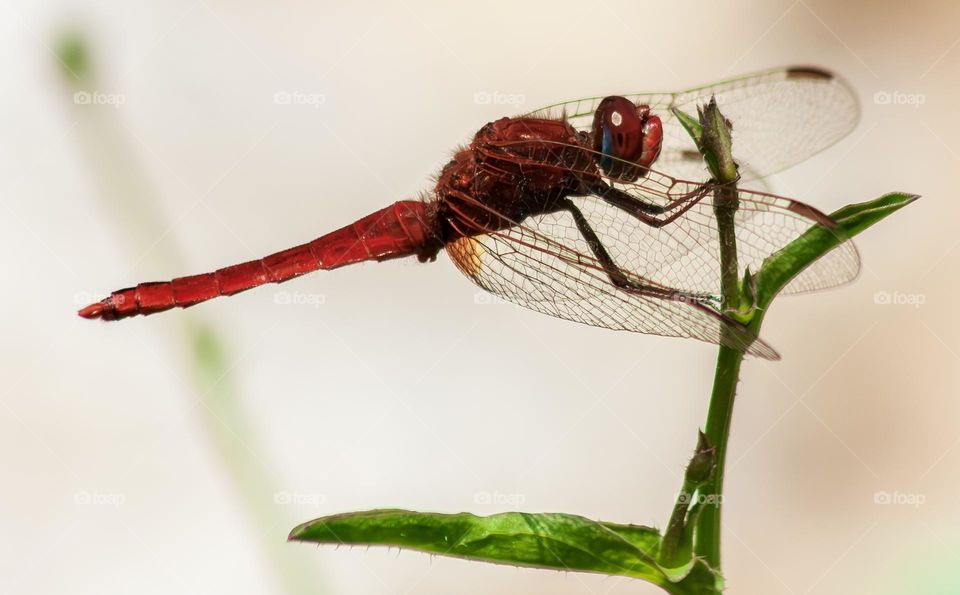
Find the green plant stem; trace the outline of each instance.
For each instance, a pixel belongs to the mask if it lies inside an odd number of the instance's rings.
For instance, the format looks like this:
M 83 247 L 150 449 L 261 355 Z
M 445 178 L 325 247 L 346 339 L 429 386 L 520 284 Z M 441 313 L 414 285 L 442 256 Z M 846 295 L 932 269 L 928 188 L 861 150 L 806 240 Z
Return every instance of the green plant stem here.
M 697 520 L 696 552 L 704 558 L 708 565 L 719 571 L 721 559 L 720 545 L 721 537 L 721 511 L 725 460 L 740 369 L 744 355 L 742 351 L 722 344 L 719 349 L 713 386 L 705 430 L 708 442 L 716 448 L 715 466 L 712 476 L 700 490 L 705 497 L 703 508 Z M 737 204 L 736 182 L 736 168 L 733 169 L 734 178 L 719 180 L 731 185 L 717 190 L 716 213 L 719 237 L 721 273 L 722 305 L 724 311 L 734 310 L 739 304 L 739 280 L 734 218 Z M 728 176 L 730 172 L 717 172 Z M 721 332 L 728 332 L 725 327 Z
M 725 459 L 732 418 L 736 389 L 739 378 L 739 373 L 744 354 L 740 350 L 725 346 L 720 346 L 718 355 L 712 393 L 708 412 L 705 433 L 716 449 L 716 464 L 711 478 L 701 489 L 701 494 L 707 497 L 697 522 L 695 551 L 714 569 L 720 569 L 721 513 Z
M 715 463 L 712 475 L 701 489 L 703 508 L 697 519 L 695 551 L 715 570 L 720 571 L 721 555 L 721 511 L 725 458 L 730 431 L 737 384 L 744 353 L 736 349 L 720 344 L 705 431 L 708 442 L 715 448 Z M 739 178 L 738 169 L 732 155 L 732 142 L 729 123 L 725 119 L 712 99 L 700 112 L 701 129 L 700 148 L 716 182 L 721 185 L 715 191 L 715 214 L 718 232 L 722 310 L 726 312 L 736 311 L 740 304 L 739 270 L 735 223 L 736 212 L 739 204 L 736 183 Z M 724 326 L 721 333 L 729 332 Z

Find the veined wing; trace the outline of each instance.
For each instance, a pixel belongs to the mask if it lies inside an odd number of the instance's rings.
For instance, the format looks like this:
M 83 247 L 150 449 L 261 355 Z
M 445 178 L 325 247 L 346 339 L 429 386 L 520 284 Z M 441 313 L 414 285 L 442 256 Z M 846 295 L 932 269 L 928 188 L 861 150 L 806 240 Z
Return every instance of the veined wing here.
M 616 263 L 640 276 L 688 293 L 720 296 L 720 249 L 716 215 L 718 199 L 713 185 L 701 197 L 694 194 L 689 205 L 681 204 L 678 208 L 689 207 L 678 218 L 662 227 L 652 227 L 626 214 L 623 210 L 593 196 L 573 199 Z M 817 223 L 831 225 L 829 217 L 806 204 L 784 197 L 746 190 L 738 190 L 738 203 L 734 218 L 738 260 L 739 278 L 743 278 L 746 268 L 755 273 L 760 270 L 764 261 Z M 783 293 L 792 294 L 817 291 L 841 285 L 855 279 L 860 269 L 859 255 L 852 241 L 847 240 L 806 268 L 784 288 Z M 672 194 L 693 193 L 698 186 L 687 181 L 673 186 Z M 542 232 L 551 235 L 563 232 L 563 224 L 558 229 L 544 227 Z M 540 226 L 550 225 L 545 220 Z
M 662 151 L 657 160 L 655 166 L 658 172 L 668 173 L 672 177 L 684 180 L 706 180 L 710 176 L 702 156 L 697 149 L 675 149 L 667 151 Z M 742 180 L 749 180 L 752 189 L 759 191 L 769 191 L 769 187 L 766 182 L 752 166 L 744 162 L 738 162 L 739 172 Z
M 792 66 L 747 75 L 677 92 L 623 94 L 635 103 L 647 103 L 662 120 L 664 129 L 663 153 L 695 151 L 696 147 L 671 110 L 673 106 L 695 117 L 697 106 L 714 96 L 723 113 L 733 124 L 733 145 L 736 159 L 752 164 L 752 175 L 763 177 L 803 161 L 830 146 L 851 132 L 859 119 L 859 105 L 856 95 L 849 85 L 832 73 L 818 68 Z M 529 114 L 537 117 L 566 118 L 578 130 L 589 131 L 594 112 L 602 97 L 590 97 L 544 107 Z M 684 178 L 683 173 L 655 164 L 653 166 L 674 177 Z
M 563 212 L 535 218 L 507 229 L 461 238 L 447 246 L 447 252 L 458 268 L 479 286 L 509 301 L 536 311 L 564 319 L 604 328 L 665 336 L 694 338 L 706 342 L 727 345 L 765 359 L 780 359 L 775 350 L 739 323 L 722 314 L 713 306 L 693 300 L 668 299 L 622 289 L 614 285 L 599 262 L 574 240 L 553 234 L 561 229 L 576 232 L 576 227 Z M 648 282 L 626 272 L 630 280 L 643 285 Z
M 632 182 L 601 176 L 596 165 L 599 154 L 583 147 L 537 140 L 511 142 L 503 145 L 521 154 L 534 154 L 533 145 L 560 145 L 568 162 L 564 165 L 541 163 L 545 167 L 565 170 L 572 179 L 600 182 L 631 200 L 667 209 L 654 219 L 670 222 L 658 227 L 642 221 L 594 194 L 574 199 L 605 247 L 619 267 L 643 278 L 684 292 L 718 296 L 720 279 L 719 244 L 715 210 L 717 185 L 678 179 L 651 169 L 645 177 Z M 739 189 L 735 221 L 739 271 L 742 276 L 746 268 L 757 273 L 765 259 L 797 238 L 813 224 L 832 225 L 832 220 L 818 209 L 796 200 L 763 192 Z M 852 241 L 844 241 L 804 270 L 783 289 L 788 294 L 821 290 L 844 284 L 857 277 L 860 267 L 859 255 Z M 539 219 L 538 232 L 550 237 L 561 238 L 571 236 L 567 221 L 551 226 L 550 219 Z M 589 249 L 585 241 L 576 247 L 582 252 Z

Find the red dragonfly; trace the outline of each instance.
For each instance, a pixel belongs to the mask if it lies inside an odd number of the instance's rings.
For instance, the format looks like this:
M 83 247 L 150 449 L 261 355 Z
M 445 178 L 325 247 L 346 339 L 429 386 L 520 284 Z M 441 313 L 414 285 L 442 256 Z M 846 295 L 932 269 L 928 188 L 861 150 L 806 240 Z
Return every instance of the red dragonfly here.
M 760 357 L 777 360 L 777 352 L 720 308 L 720 278 L 714 192 L 697 149 L 670 108 L 690 112 L 713 96 L 734 126 L 734 145 L 743 180 L 756 180 L 801 161 L 835 143 L 853 129 L 859 117 L 858 101 L 849 87 L 829 72 L 809 67 L 789 67 L 757 73 L 680 92 L 587 98 L 553 105 L 529 113 L 488 123 L 445 165 L 431 194 L 418 200 L 403 200 L 312 241 L 256 260 L 197 275 L 122 289 L 78 312 L 81 317 L 114 320 L 187 306 L 268 283 L 279 283 L 319 269 L 328 270 L 355 263 L 415 256 L 422 262 L 433 261 L 443 248 L 461 271 L 481 287 L 514 303 L 554 316 L 599 327 L 723 343 Z M 764 260 L 814 223 L 832 224 L 827 215 L 799 201 L 758 191 L 739 190 L 735 219 L 739 267 L 756 271 Z M 848 282 L 859 273 L 859 255 L 849 240 L 812 265 L 787 285 L 786 293 L 814 291 Z

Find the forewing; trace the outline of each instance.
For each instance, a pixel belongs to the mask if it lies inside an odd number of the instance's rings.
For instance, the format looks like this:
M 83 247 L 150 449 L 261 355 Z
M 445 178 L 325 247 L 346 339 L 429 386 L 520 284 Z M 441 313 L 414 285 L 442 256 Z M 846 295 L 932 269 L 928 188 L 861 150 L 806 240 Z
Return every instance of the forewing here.
M 567 161 L 563 164 L 538 162 L 538 166 L 562 170 L 592 193 L 574 199 L 607 250 L 620 268 L 656 283 L 689 293 L 720 295 L 719 239 L 715 210 L 719 185 L 678 179 L 650 169 L 644 177 L 631 181 L 601 176 L 596 163 L 600 154 L 580 146 L 540 140 L 506 142 L 503 146 L 519 155 L 544 154 L 543 146 L 555 147 L 549 154 L 562 154 Z M 787 245 L 814 224 L 834 225 L 829 216 L 800 201 L 763 192 L 738 189 L 735 223 L 740 278 L 747 268 L 757 273 L 764 260 Z M 822 290 L 844 284 L 856 278 L 860 269 L 859 255 L 852 241 L 846 240 L 806 268 L 784 288 L 783 293 L 790 294 Z M 610 187 L 634 202 L 662 207 L 666 211 L 646 222 L 600 198 L 590 184 Z M 564 238 L 571 234 L 566 225 L 550 228 L 550 218 L 540 221 L 541 230 L 547 237 Z
M 710 177 L 702 156 L 697 149 L 673 149 L 675 150 L 662 151 L 656 162 L 657 171 L 667 173 L 673 178 L 685 180 L 705 180 Z M 761 191 L 770 191 L 766 182 L 753 166 L 742 161 L 738 163 L 741 180 L 749 180 L 751 189 Z
M 695 117 L 699 106 L 715 96 L 723 114 L 733 123 L 733 144 L 736 159 L 752 164 L 751 172 L 743 172 L 745 181 L 749 176 L 763 177 L 803 161 L 830 146 L 851 132 L 859 119 L 859 104 L 856 96 L 848 84 L 828 71 L 805 67 L 787 67 L 747 75 L 683 91 L 663 93 L 636 93 L 623 95 L 638 104 L 647 103 L 662 120 L 664 128 L 663 153 L 696 151 L 696 147 L 671 110 L 675 107 Z M 565 117 L 578 130 L 589 131 L 594 112 L 602 97 L 590 97 L 553 105 L 531 112 L 531 116 L 556 118 Z M 654 164 L 658 169 L 673 177 L 686 178 L 683 171 L 672 171 L 669 165 Z
M 748 330 L 706 304 L 657 298 L 622 289 L 614 286 L 598 261 L 590 255 L 589 248 L 578 232 L 569 213 L 562 212 L 530 218 L 522 224 L 503 230 L 459 239 L 447 246 L 448 254 L 461 271 L 481 287 L 509 301 L 542 313 L 598 327 L 666 336 L 695 338 L 707 342 L 727 345 L 767 359 L 779 359 L 778 353 L 762 340 L 753 338 Z M 645 284 L 645 280 L 625 271 L 626 277 L 639 284 Z

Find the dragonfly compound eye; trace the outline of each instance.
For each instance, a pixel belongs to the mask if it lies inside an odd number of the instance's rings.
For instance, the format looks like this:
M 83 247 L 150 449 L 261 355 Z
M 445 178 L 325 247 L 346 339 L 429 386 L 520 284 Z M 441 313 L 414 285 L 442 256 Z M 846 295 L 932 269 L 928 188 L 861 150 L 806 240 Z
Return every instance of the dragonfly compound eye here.
M 662 126 L 659 117 L 650 114 L 650 106 L 638 105 L 623 97 L 611 96 L 603 99 L 595 112 L 592 130 L 592 149 L 602 155 L 599 161 L 604 173 L 609 177 L 629 181 L 633 181 L 645 174 L 647 169 L 656 159 L 659 154 L 662 142 Z

